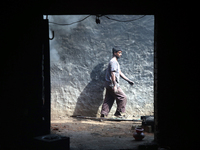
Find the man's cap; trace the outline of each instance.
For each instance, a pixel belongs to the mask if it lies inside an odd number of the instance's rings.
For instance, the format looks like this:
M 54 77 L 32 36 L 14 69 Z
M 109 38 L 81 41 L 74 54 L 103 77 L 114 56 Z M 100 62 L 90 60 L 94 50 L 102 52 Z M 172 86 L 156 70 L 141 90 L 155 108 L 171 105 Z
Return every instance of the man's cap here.
M 114 46 L 112 50 L 114 54 L 114 52 L 122 51 L 121 47 L 119 46 Z

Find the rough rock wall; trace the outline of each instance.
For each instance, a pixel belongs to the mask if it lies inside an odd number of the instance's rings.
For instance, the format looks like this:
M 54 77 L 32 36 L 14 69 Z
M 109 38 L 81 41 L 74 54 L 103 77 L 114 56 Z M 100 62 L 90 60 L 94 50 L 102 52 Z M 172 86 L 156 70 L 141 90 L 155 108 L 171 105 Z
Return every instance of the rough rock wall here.
M 112 57 L 112 47 L 115 45 L 120 45 L 123 50 L 122 56 L 119 60 L 122 72 L 129 78 L 135 82 L 134 86 L 131 86 L 121 78 L 120 81 L 122 90 L 126 93 L 128 98 L 126 112 L 131 116 L 152 115 L 154 99 L 153 96 L 153 83 L 154 45 L 154 16 L 150 15 L 146 15 L 145 17 L 131 22 L 120 22 L 109 19 L 105 17 L 100 17 L 100 25 L 95 23 L 96 16 L 91 16 L 81 22 L 75 24 L 62 26 L 49 23 L 50 32 L 51 34 L 51 30 L 55 32 L 55 38 L 50 43 L 51 69 L 51 119 L 64 118 L 74 115 L 95 116 L 99 116 L 105 93 L 104 82 L 105 70 L 109 61 Z M 86 17 L 88 15 L 71 15 L 69 16 L 49 16 L 49 22 L 64 23 L 71 23 Z M 121 20 L 128 20 L 135 19 L 142 16 L 132 15 L 109 15 L 110 18 Z M 112 116 L 116 109 L 116 102 L 114 104 L 109 115 Z

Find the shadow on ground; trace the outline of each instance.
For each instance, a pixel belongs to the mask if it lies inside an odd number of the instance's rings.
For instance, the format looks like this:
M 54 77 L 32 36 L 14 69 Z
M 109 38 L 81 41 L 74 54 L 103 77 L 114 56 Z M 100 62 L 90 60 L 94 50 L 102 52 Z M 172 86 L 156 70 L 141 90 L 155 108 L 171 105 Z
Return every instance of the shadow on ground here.
M 150 133 L 144 132 L 145 134 L 145 138 L 141 141 L 136 141 L 133 137 L 134 127 L 136 126 L 140 126 L 142 122 L 124 121 L 104 121 L 102 122 L 93 120 L 85 119 L 78 119 L 70 118 L 68 119 L 63 121 L 59 120 L 55 120 L 51 122 L 51 133 L 54 134 L 58 134 L 64 136 L 70 137 L 70 150 L 87 149 L 103 150 L 110 149 L 133 149 L 137 150 L 139 145 L 142 145 L 151 143 L 154 139 L 154 133 Z

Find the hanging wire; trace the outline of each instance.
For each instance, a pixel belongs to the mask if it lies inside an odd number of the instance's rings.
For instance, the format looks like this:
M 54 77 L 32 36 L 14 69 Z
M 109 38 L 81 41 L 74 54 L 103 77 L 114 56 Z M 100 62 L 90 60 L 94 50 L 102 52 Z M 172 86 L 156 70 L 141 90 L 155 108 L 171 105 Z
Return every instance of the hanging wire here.
M 147 15 L 144 15 L 138 18 L 131 20 L 127 20 L 125 21 L 114 19 L 104 15 L 104 17 L 106 17 L 108 19 L 120 22 L 129 22 L 137 20 L 142 18 L 146 16 Z
M 48 22 L 50 23 L 58 25 L 70 25 L 83 21 L 92 15 L 88 15 L 88 16 L 84 18 L 81 20 L 67 24 L 63 24 L 52 22 Z
M 124 21 L 116 19 L 111 18 L 105 15 L 96 15 L 98 18 L 103 16 L 107 18 L 108 19 L 120 22 L 129 22 L 137 20 L 142 18 L 146 16 L 147 15 L 144 15 L 138 18 L 132 20 L 128 20 Z M 56 25 L 70 25 L 83 21 L 92 15 L 88 15 L 88 16 L 84 18 L 81 20 L 74 22 L 66 24 L 62 24 L 53 22 L 48 22 Z

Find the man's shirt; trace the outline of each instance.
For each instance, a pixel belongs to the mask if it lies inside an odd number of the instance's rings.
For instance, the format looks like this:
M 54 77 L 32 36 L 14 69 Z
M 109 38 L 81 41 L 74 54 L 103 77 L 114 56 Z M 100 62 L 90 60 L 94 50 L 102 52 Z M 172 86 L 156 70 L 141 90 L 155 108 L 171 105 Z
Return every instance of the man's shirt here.
M 110 61 L 108 65 L 108 67 L 106 71 L 105 81 L 106 79 L 106 81 L 111 83 L 112 82 L 111 77 L 111 72 L 114 72 L 117 84 L 118 82 L 119 84 L 120 73 L 119 75 L 120 70 L 120 66 L 117 60 L 113 57 Z

